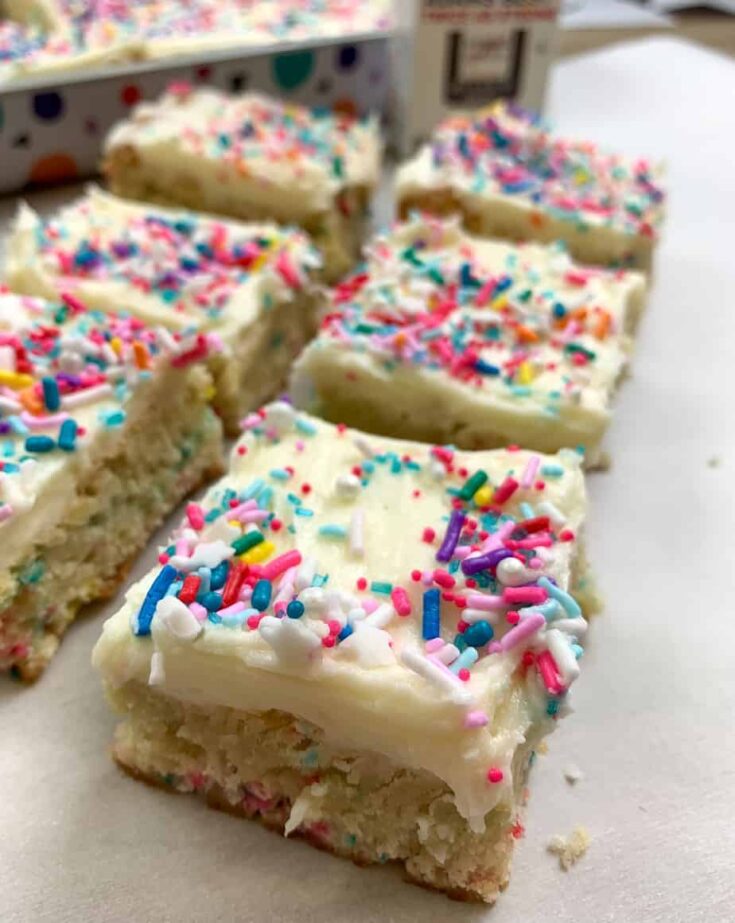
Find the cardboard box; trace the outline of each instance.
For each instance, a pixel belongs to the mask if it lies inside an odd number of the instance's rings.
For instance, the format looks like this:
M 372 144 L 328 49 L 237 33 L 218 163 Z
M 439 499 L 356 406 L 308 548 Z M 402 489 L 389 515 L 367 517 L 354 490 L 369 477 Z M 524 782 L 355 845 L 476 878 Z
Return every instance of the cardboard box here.
M 542 110 L 549 67 L 554 57 L 558 0 L 406 0 L 396 6 L 398 29 L 395 64 L 400 73 L 396 139 L 400 152 L 407 155 L 428 136 L 436 123 L 452 112 L 476 109 L 500 97 L 511 98 L 529 109 Z
M 376 32 L 352 35 L 338 42 L 333 39 L 283 44 L 237 52 L 216 53 L 86 71 L 55 76 L 53 82 L 36 78 L 0 88 L 0 192 L 17 191 L 30 184 L 43 184 L 87 177 L 96 172 L 105 135 L 139 100 L 157 98 L 173 80 L 210 85 L 234 92 L 255 89 L 309 105 L 333 108 L 358 114 L 385 113 L 390 89 L 390 34 Z

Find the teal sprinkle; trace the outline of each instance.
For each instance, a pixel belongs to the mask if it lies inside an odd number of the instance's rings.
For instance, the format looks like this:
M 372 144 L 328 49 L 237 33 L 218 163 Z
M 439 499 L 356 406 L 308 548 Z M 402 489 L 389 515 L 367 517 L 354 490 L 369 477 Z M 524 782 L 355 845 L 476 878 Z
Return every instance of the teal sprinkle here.
M 301 762 L 304 767 L 313 767 L 317 765 L 318 761 L 318 751 L 312 748 L 305 753 L 302 758 Z
M 312 580 L 312 586 L 321 588 L 327 584 L 329 577 L 328 575 L 315 574 Z
M 62 424 L 59 431 L 58 444 L 59 448 L 65 451 L 73 451 L 76 447 L 75 445 L 78 427 L 76 421 L 72 419 L 67 419 Z
M 547 715 L 552 716 L 557 715 L 559 707 L 559 702 L 555 699 L 550 699 L 547 704 L 546 711 Z
M 375 470 L 375 466 L 372 460 L 367 459 L 362 462 L 361 466 L 363 470 L 368 473 L 373 473 Z
M 523 397 L 531 395 L 532 391 L 531 387 L 527 385 L 509 385 L 509 389 L 514 396 Z
M 296 495 L 290 492 L 287 495 L 287 501 L 292 505 L 298 507 L 302 506 L 302 500 Z
M 240 497 L 243 502 L 256 497 L 265 486 L 265 482 L 261 477 L 252 482 L 241 492 Z
M 27 438 L 25 442 L 25 449 L 27 452 L 40 453 L 44 453 L 52 451 L 56 445 L 55 441 L 51 437 L 44 435 L 34 435 Z
M 571 643 L 571 648 L 573 652 L 576 659 L 578 660 L 584 655 L 584 650 L 581 645 L 575 643 Z
M 530 519 L 534 518 L 534 511 L 532 506 L 527 502 L 522 502 L 520 505 L 520 509 L 522 516 L 526 519 Z
M 323 537 L 343 539 L 347 537 L 347 529 L 343 526 L 335 524 L 326 524 L 319 527 L 318 534 Z
M 421 466 L 418 462 L 411 460 L 404 462 L 405 467 L 410 470 L 415 471 L 421 471 Z
M 98 416 L 101 422 L 107 427 L 112 428 L 122 425 L 125 421 L 126 415 L 123 410 L 118 410 L 114 411 L 101 411 Z
M 25 586 L 36 584 L 40 580 L 44 573 L 45 569 L 44 563 L 40 560 L 36 560 L 23 570 L 18 577 L 18 582 Z
M 4 440 L 2 448 L 2 453 L 3 457 L 8 458 L 12 457 L 15 453 L 15 448 L 13 442 L 10 440 Z M 7 464 L 4 470 L 8 470 Z
M 270 508 L 270 507 L 274 493 L 272 486 L 266 486 L 261 492 L 258 501 L 260 507 L 264 509 Z
M 14 433 L 21 435 L 29 435 L 30 430 L 18 415 L 9 415 L 7 421 Z
M 564 469 L 561 465 L 547 464 L 541 467 L 541 474 L 545 477 L 558 478 L 564 475 Z
M 353 834 L 345 834 L 345 844 L 349 847 L 354 847 L 357 842 L 357 837 Z
M 298 431 L 307 435 L 315 435 L 317 432 L 317 427 L 310 421 L 304 418 L 297 418 L 295 424 L 296 428 Z
M 373 581 L 370 585 L 370 590 L 375 593 L 386 595 L 390 595 L 393 588 L 392 584 L 388 582 L 377 581 Z
M 291 476 L 289 472 L 284 469 L 272 469 L 270 472 L 270 477 L 277 480 L 281 481 L 285 481 L 289 480 Z
M 313 510 L 306 508 L 302 506 L 295 510 L 295 515 L 302 517 L 310 518 L 314 516 Z

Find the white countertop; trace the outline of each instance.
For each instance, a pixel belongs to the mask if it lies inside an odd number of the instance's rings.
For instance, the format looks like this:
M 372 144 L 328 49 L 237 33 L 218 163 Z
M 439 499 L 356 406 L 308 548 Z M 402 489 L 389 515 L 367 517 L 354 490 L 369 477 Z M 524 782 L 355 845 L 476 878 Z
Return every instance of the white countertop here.
M 74 626 L 46 675 L 31 689 L 0 679 L 0 922 L 148 923 L 299 921 L 305 923 L 490 921 L 494 923 L 726 923 L 735 920 L 735 513 L 735 414 L 731 404 L 735 353 L 735 63 L 671 38 L 628 44 L 559 63 L 551 87 L 549 113 L 561 131 L 589 137 L 621 150 L 665 158 L 669 163 L 670 211 L 648 315 L 642 325 L 632 378 L 623 386 L 608 444 L 615 460 L 611 471 L 590 477 L 593 504 L 589 550 L 609 605 L 592 632 L 582 678 L 573 690 L 577 713 L 563 722 L 533 772 L 531 801 L 510 887 L 494 909 L 458 904 L 408 885 L 391 869 L 364 870 L 205 807 L 193 798 L 175 797 L 133 782 L 115 769 L 106 752 L 114 724 L 88 660 L 103 617 L 117 602 Z M 588 854 L 566 875 L 544 849 L 549 838 L 582 824 L 593 838 Z M 564 780 L 563 769 L 573 762 L 586 776 L 573 788 Z M 153 559 L 149 552 L 132 574 L 141 576 Z M 45 204 L 69 192 L 40 197 Z M 0 202 L 0 219 L 13 208 Z

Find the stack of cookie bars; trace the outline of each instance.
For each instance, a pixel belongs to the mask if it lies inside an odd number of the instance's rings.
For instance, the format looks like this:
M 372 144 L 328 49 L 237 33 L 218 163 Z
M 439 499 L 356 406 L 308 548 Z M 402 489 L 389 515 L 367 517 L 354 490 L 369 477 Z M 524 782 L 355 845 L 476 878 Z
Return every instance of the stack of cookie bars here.
M 0 665 L 33 680 L 47 663 L 81 605 L 110 591 L 165 513 L 221 467 L 221 427 L 232 437 L 226 475 L 186 509 L 151 573 L 128 590 L 123 607 L 106 624 L 92 657 L 120 719 L 112 751 L 132 776 L 182 791 L 361 863 L 397 861 L 411 879 L 463 899 L 493 902 L 506 884 L 534 750 L 568 710 L 569 688 L 579 674 L 589 616 L 600 606 L 584 555 L 585 468 L 605 466 L 604 436 L 615 391 L 628 367 L 664 207 L 658 169 L 555 136 L 535 117 L 507 103 L 448 121 L 396 176 L 399 222 L 363 243 L 370 202 L 381 172 L 381 141 L 376 123 L 316 113 L 251 94 L 235 98 L 178 85 L 154 104 L 144 104 L 108 138 L 103 169 L 112 193 L 95 189 L 48 219 L 22 207 L 11 234 L 0 301 L 0 424 L 4 433 L 1 482 Z

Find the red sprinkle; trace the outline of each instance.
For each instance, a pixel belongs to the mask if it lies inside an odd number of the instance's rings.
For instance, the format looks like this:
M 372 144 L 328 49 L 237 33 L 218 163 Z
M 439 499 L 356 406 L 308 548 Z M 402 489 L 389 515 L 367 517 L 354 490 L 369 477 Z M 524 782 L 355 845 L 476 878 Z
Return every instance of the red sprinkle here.
M 433 581 L 445 589 L 450 589 L 454 587 L 456 583 L 455 578 L 445 570 L 437 567 L 433 572 Z
M 503 772 L 500 768 L 496 767 L 491 767 L 487 773 L 487 778 L 489 782 L 495 784 L 499 783 L 503 780 L 504 776 Z
M 436 533 L 434 529 L 430 527 L 426 527 L 423 531 L 422 536 L 422 541 L 430 545 L 436 538 Z
M 365 577 L 360 577 L 356 582 L 357 589 L 360 591 L 366 590 L 368 583 Z

